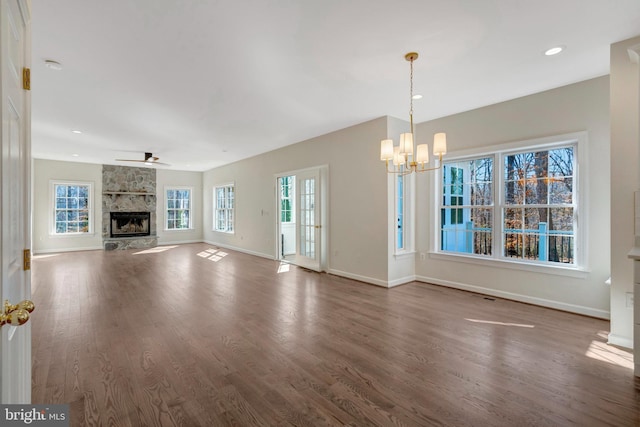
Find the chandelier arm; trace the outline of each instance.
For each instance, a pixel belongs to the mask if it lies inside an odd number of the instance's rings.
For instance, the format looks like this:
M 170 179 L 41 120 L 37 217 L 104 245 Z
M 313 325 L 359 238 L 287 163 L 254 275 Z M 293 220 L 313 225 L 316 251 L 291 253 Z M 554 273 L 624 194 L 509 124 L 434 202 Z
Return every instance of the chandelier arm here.
M 411 166 L 405 165 L 405 170 L 403 171 L 390 170 L 389 167 L 389 161 L 385 159 L 386 165 L 386 172 L 389 174 L 393 174 L 401 176 L 405 176 L 411 174 L 415 169 L 415 167 Z
M 385 160 L 386 164 L 386 172 L 389 174 L 399 174 L 403 172 L 401 171 L 396 171 L 392 169 L 390 171 L 389 166 L 389 160 Z
M 424 168 L 418 169 L 416 166 L 415 171 L 418 172 L 424 172 L 437 170 L 442 168 L 443 165 L 442 160 L 442 154 L 439 154 L 438 166 L 433 167 L 429 168 Z

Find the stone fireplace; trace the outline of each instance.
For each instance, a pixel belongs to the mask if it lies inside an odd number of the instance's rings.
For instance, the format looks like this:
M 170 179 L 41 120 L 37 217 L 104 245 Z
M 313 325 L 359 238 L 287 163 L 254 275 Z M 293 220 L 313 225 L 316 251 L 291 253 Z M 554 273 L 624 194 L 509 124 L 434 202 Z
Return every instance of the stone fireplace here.
M 156 170 L 152 168 L 146 168 L 103 165 L 102 228 L 103 246 L 105 250 L 115 250 L 135 248 L 148 248 L 157 246 L 156 221 Z

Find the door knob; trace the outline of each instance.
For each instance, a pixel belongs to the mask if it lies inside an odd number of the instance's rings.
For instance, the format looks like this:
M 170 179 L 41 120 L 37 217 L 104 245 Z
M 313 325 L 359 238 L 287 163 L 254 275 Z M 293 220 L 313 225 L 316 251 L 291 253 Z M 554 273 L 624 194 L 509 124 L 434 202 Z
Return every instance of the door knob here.
M 35 307 L 34 303 L 32 301 L 28 300 L 24 300 L 15 305 L 11 305 L 8 300 L 5 300 L 4 309 L 4 314 L 8 314 L 16 310 L 21 309 L 25 310 L 30 313 L 34 311 Z
M 0 315 L 0 326 L 8 324 L 15 326 L 19 326 L 25 324 L 29 319 L 29 312 L 23 309 L 17 309 L 8 314 L 4 314 Z
M 4 312 L 0 316 L 0 326 L 7 324 L 18 326 L 27 322 L 30 318 L 30 314 L 36 308 L 33 302 L 29 300 L 24 300 L 15 305 L 10 304 L 8 300 L 5 300 L 4 307 Z

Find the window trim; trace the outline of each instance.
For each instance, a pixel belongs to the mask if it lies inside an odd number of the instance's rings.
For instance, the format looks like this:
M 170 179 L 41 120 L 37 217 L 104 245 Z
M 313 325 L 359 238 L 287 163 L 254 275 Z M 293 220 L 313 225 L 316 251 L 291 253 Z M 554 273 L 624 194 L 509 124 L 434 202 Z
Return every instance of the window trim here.
M 62 180 L 52 179 L 49 182 L 49 211 L 48 215 L 49 219 L 49 236 L 57 238 L 93 237 L 95 235 L 94 226 L 94 181 L 88 181 Z M 88 232 L 58 233 L 56 231 L 56 222 L 55 218 L 56 206 L 56 200 L 55 189 L 57 185 L 88 186 Z
M 229 182 L 227 183 L 218 184 L 213 186 L 212 197 L 213 198 L 212 202 L 212 231 L 215 232 L 229 234 L 235 234 L 236 226 L 236 207 L 237 203 L 236 194 L 235 182 Z M 232 209 L 233 213 L 232 230 L 221 230 L 217 229 L 216 212 L 217 214 L 217 202 L 216 193 L 219 188 L 233 187 L 233 196 L 234 204 Z
M 194 211 L 193 198 L 193 187 L 187 186 L 164 186 L 164 231 L 171 232 L 182 232 L 187 231 L 194 230 L 194 226 L 193 215 Z M 185 228 L 169 228 L 168 225 L 169 218 L 168 217 L 168 213 L 169 209 L 168 204 L 169 199 L 167 193 L 171 190 L 189 190 L 189 227 Z
M 407 234 L 406 230 L 407 208 L 407 179 L 406 175 L 397 175 L 395 181 L 395 186 L 394 184 L 395 192 L 394 202 L 396 224 L 395 233 L 395 252 L 398 253 L 405 252 L 407 247 Z M 400 202 L 399 198 L 400 180 L 402 180 L 402 199 Z M 402 214 L 401 232 L 397 231 L 400 225 L 400 217 Z M 400 235 L 402 238 L 402 246 L 400 246 Z M 402 213 L 399 212 L 399 207 L 402 206 Z
M 388 193 L 392 199 L 389 199 L 389 206 L 392 206 L 389 211 L 389 226 L 394 235 L 389 237 L 393 243 L 393 252 L 394 257 L 399 258 L 415 254 L 415 206 L 415 195 L 416 181 L 415 174 L 404 175 L 403 186 L 403 235 L 404 243 L 403 248 L 398 248 L 397 231 L 397 225 L 398 213 L 397 209 L 398 203 L 398 183 L 398 174 L 388 174 Z
M 446 162 L 459 161 L 490 156 L 494 157 L 494 198 L 492 206 L 494 210 L 492 235 L 493 239 L 492 256 L 441 251 L 439 230 L 441 201 L 443 196 L 442 187 L 442 169 L 437 170 L 433 177 L 431 185 L 432 193 L 431 202 L 433 207 L 431 213 L 432 221 L 429 248 L 430 258 L 453 260 L 487 265 L 492 264 L 502 267 L 564 275 L 568 272 L 589 272 L 587 235 L 588 225 L 588 180 L 587 131 L 571 133 L 494 145 L 448 153 Z M 575 148 L 574 181 L 575 211 L 574 264 L 552 263 L 503 257 L 502 252 L 503 235 L 502 230 L 503 184 L 502 173 L 504 157 L 517 152 L 523 152 L 564 147 L 573 144 Z
M 293 178 L 291 182 L 288 186 L 293 189 L 293 195 L 289 190 L 289 196 L 283 199 L 282 194 L 278 194 L 278 217 L 281 224 L 296 224 L 296 208 L 295 204 L 296 200 L 296 175 L 284 175 L 277 177 L 277 191 L 280 191 L 284 187 L 282 184 L 284 178 Z M 290 210 L 292 221 L 282 221 L 282 216 L 283 212 L 285 212 L 282 208 L 282 202 L 286 200 L 291 201 L 291 205 L 294 208 Z

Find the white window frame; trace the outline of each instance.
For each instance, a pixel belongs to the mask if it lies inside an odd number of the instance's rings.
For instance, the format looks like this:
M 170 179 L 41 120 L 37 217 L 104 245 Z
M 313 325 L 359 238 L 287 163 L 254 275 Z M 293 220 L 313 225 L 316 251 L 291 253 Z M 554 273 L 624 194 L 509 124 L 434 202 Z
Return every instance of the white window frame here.
M 236 195 L 235 182 L 220 184 L 213 187 L 213 210 L 212 208 L 213 216 L 213 231 L 218 232 L 230 234 L 235 234 L 235 230 L 236 204 Z M 223 189 L 226 188 L 231 188 L 233 191 L 233 206 L 230 208 L 224 208 L 218 209 L 217 204 L 217 195 L 218 189 Z M 218 229 L 218 223 L 217 219 L 219 210 L 231 211 L 232 215 L 232 218 L 229 225 L 228 212 L 225 220 L 226 227 Z
M 50 200 L 49 207 L 49 235 L 55 237 L 73 237 L 94 236 L 94 226 L 93 222 L 94 212 L 93 202 L 94 198 L 93 191 L 94 183 L 89 181 L 54 180 L 49 180 L 49 196 Z M 88 215 L 88 231 L 84 232 L 57 233 L 56 218 L 57 203 L 56 188 L 59 185 L 74 186 L 84 186 L 88 187 L 88 201 L 87 205 Z
M 390 220 L 389 227 L 393 232 L 393 236 L 389 238 L 393 241 L 393 253 L 395 257 L 409 256 L 415 254 L 414 234 L 415 226 L 415 174 L 407 174 L 403 178 L 403 248 L 398 248 L 398 180 L 399 174 L 388 174 L 388 192 L 390 195 L 389 204 L 391 207 L 389 211 L 389 216 Z
M 430 258 L 452 260 L 484 265 L 495 263 L 502 267 L 578 277 L 584 277 L 589 270 L 587 241 L 586 231 L 588 227 L 588 179 L 587 132 L 577 132 L 567 134 L 484 147 L 480 149 L 466 150 L 447 154 L 446 162 L 470 160 L 475 158 L 494 157 L 493 172 L 493 194 L 492 255 L 479 255 L 457 252 L 441 251 L 440 220 L 440 211 L 443 194 L 442 189 L 442 169 L 438 170 L 432 181 L 432 221 L 430 245 Z M 548 150 L 569 146 L 574 145 L 574 201 L 574 264 L 568 264 L 529 260 L 505 257 L 503 253 L 504 240 L 502 213 L 504 206 L 504 158 L 509 155 L 521 152 Z
M 165 217 L 164 224 L 164 231 L 171 231 L 169 232 L 177 231 L 194 230 L 193 221 L 193 214 L 194 210 L 193 201 L 193 187 L 183 186 L 166 186 L 164 189 L 164 196 L 165 200 L 164 207 L 164 213 Z M 182 191 L 186 190 L 189 191 L 188 227 L 184 228 L 169 228 L 169 210 L 183 210 L 181 209 L 173 208 L 169 208 L 169 203 L 168 192 L 174 190 Z
M 394 205 L 396 222 L 395 237 L 395 248 L 396 252 L 402 252 L 406 250 L 407 244 L 406 222 L 407 216 L 407 184 L 408 178 L 404 175 L 397 175 L 395 181 L 395 201 Z M 402 182 L 402 194 L 399 193 L 400 182 Z M 402 212 L 400 212 L 399 206 L 402 206 Z M 397 231 L 401 226 L 401 232 Z
M 295 204 L 296 196 L 296 175 L 286 175 L 278 177 L 279 183 L 278 188 L 279 192 L 283 186 L 282 183 L 283 178 L 292 178 L 291 184 L 289 185 L 290 189 L 288 198 L 282 197 L 282 194 L 279 195 L 279 202 L 278 211 L 279 219 L 282 224 L 296 224 L 296 208 Z M 282 221 L 282 213 L 284 212 L 282 209 L 282 202 L 285 200 L 289 200 L 292 208 L 290 211 L 291 219 L 290 221 Z

